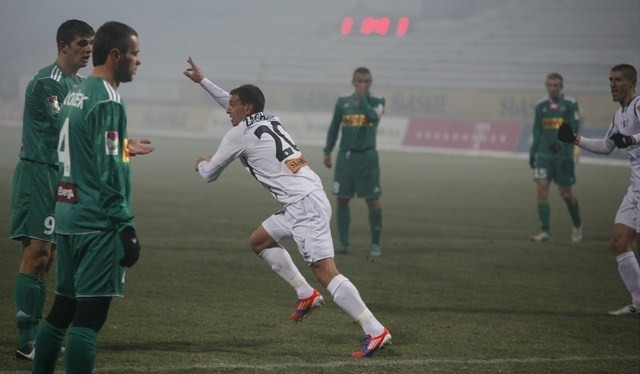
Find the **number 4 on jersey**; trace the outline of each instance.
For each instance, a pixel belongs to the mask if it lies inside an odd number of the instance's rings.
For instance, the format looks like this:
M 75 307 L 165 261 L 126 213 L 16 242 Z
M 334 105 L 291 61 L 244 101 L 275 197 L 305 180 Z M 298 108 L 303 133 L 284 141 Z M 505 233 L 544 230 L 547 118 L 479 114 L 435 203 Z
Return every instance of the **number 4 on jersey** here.
M 70 161 L 70 157 L 68 143 L 68 138 L 69 118 L 66 118 L 63 124 L 60 132 L 58 145 L 57 149 L 58 153 L 58 158 L 59 162 L 63 164 L 63 176 L 70 177 L 70 167 L 71 169 Z

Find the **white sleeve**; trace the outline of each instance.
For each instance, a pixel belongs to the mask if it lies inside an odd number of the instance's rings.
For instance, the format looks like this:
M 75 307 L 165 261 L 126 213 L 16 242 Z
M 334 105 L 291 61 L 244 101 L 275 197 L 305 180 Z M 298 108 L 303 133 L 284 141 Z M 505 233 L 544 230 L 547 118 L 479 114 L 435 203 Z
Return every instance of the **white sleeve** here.
M 600 139 L 586 138 L 581 136 L 579 140 L 578 146 L 588 151 L 599 154 L 610 154 L 615 148 L 614 142 L 608 139 L 604 138 Z
M 226 109 L 229 103 L 229 93 L 224 90 L 216 85 L 207 78 L 205 77 L 200 83 L 203 88 L 217 101 L 219 105 Z
M 198 165 L 198 171 L 202 178 L 207 182 L 212 182 L 218 179 L 218 178 L 227 166 L 244 152 L 242 133 L 234 127 L 228 131 L 223 138 L 218 148 L 212 157 L 210 161 L 201 161 Z

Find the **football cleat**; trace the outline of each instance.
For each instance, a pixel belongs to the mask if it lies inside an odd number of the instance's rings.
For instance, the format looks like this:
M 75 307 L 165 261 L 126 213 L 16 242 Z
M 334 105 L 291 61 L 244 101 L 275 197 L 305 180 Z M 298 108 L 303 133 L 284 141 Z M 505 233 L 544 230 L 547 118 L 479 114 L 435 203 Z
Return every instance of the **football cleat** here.
M 640 308 L 634 304 L 630 304 L 630 305 L 625 306 L 617 310 L 611 311 L 607 313 L 612 316 L 631 315 L 640 315 Z
M 306 298 L 302 299 L 298 299 L 296 306 L 296 310 L 292 313 L 289 319 L 294 322 L 301 322 L 305 318 L 309 316 L 313 310 L 323 305 L 324 304 L 324 300 L 322 296 L 318 290 L 314 289 L 312 295 Z
M 35 351 L 35 342 L 33 341 L 29 341 L 24 347 L 16 349 L 16 358 L 22 360 L 28 360 L 32 361 L 34 359 Z
M 377 351 L 383 349 L 388 345 L 391 344 L 392 337 L 389 331 L 385 328 L 383 332 L 379 335 L 374 337 L 368 334 L 365 335 L 363 341 L 363 347 L 359 350 L 352 353 L 352 357 L 361 358 L 368 357 L 372 355 Z
M 372 244 L 371 247 L 370 253 L 370 257 L 377 257 L 381 256 L 381 252 L 380 245 L 378 244 Z
M 551 238 L 548 232 L 543 231 L 538 234 L 534 235 L 530 237 L 530 240 L 534 242 L 540 242 L 549 241 L 552 239 Z
M 583 237 L 582 228 L 582 226 L 578 227 L 574 227 L 572 233 L 572 235 L 571 239 L 573 243 L 577 243 L 581 241 Z

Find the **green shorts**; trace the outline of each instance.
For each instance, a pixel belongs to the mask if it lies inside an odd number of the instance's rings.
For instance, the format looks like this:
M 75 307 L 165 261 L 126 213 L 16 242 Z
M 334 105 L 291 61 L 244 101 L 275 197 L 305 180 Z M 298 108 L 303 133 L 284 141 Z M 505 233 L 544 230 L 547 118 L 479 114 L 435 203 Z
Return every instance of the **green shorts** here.
M 118 263 L 123 254 L 123 249 L 119 236 L 115 230 L 111 230 L 92 233 L 75 235 L 57 234 L 56 288 L 56 294 L 69 298 L 96 297 L 124 297 L 124 281 L 125 269 Z
M 17 165 L 13 180 L 11 202 L 11 215 L 10 238 L 17 240 L 27 237 L 55 243 L 54 231 L 55 227 L 54 213 L 56 200 L 56 191 L 58 168 L 52 165 L 43 164 L 21 159 Z
M 369 199 L 376 198 L 382 195 L 382 191 L 380 185 L 380 174 L 378 152 L 374 149 L 370 149 L 361 152 L 357 151 L 346 151 L 340 150 L 337 155 L 336 165 L 332 193 L 339 198 L 352 198 L 356 193 L 359 198 Z
M 534 180 L 546 179 L 549 182 L 554 181 L 559 187 L 570 187 L 576 183 L 575 172 L 575 164 L 573 158 L 556 158 L 538 157 L 535 162 L 534 175 Z

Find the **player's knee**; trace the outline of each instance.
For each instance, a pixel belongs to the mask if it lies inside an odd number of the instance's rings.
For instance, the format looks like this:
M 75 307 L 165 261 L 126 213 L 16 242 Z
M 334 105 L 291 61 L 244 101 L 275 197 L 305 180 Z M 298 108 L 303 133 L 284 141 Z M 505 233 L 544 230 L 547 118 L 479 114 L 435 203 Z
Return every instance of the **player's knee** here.
M 112 299 L 109 297 L 97 297 L 95 298 L 85 298 L 78 300 L 76 311 L 73 322 L 75 326 L 88 328 L 93 330 L 99 332 L 106 321 L 110 305 Z
M 42 272 L 45 271 L 50 264 L 51 256 L 49 251 L 42 248 L 25 249 L 22 262 L 22 267 L 24 271 L 34 275 L 38 275 Z
M 61 329 L 66 329 L 71 323 L 75 314 L 76 308 L 76 301 L 72 299 L 57 295 L 56 296 L 53 305 L 46 319 L 50 323 L 54 326 Z

